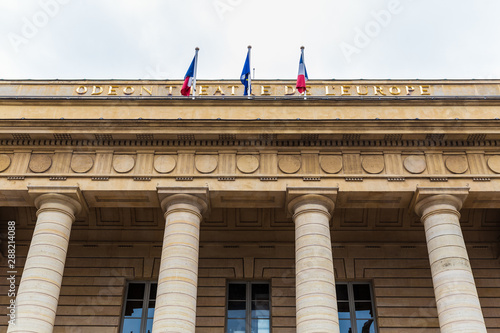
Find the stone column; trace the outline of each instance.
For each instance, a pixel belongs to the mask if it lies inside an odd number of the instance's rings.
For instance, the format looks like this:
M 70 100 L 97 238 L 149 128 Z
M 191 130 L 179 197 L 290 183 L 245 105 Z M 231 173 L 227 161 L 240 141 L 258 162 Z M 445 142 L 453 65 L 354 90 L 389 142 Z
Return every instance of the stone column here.
M 329 222 L 334 206 L 334 202 L 325 196 L 310 194 L 297 197 L 289 203 L 288 208 L 293 215 L 295 226 L 296 276 L 296 333 L 339 333 L 339 327 L 331 242 Z
M 24 268 L 16 300 L 17 305 L 16 320 L 16 325 L 10 325 L 7 333 L 22 332 L 52 333 L 53 330 L 67 252 L 70 234 L 75 215 L 82 209 L 79 202 L 65 195 L 49 193 L 38 196 L 35 200 L 35 204 L 38 209 L 37 214 L 37 220 Z
M 199 246 L 199 232 L 202 215 L 207 208 L 207 203 L 198 197 L 186 194 L 177 194 L 169 196 L 163 200 L 161 204 L 165 214 L 166 224 L 163 243 L 153 326 L 153 333 L 187 333 L 195 333 Z
M 415 209 L 424 225 L 430 262 L 432 276 L 441 333 L 487 333 L 486 328 L 473 276 L 459 221 L 460 215 L 459 211 L 462 205 L 462 199 L 457 196 L 442 194 L 428 196 L 416 204 Z

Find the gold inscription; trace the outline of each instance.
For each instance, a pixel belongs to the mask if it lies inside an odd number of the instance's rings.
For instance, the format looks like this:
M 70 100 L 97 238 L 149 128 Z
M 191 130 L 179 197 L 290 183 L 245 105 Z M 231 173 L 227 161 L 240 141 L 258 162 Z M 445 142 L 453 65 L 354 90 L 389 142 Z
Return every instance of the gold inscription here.
M 119 89 L 119 86 L 109 86 L 108 95 L 117 95 L 117 93 L 116 89 Z
M 357 85 L 356 90 L 358 95 L 367 95 L 368 93 L 368 87 L 366 86 L 362 86 L 364 87 L 364 91 L 362 93 L 359 85 L 358 87 Z
M 342 85 L 344 86 L 341 86 L 341 94 L 342 96 L 351 95 L 350 92 L 350 90 L 351 86 L 346 85 Z
M 261 95 L 271 95 L 270 88 L 271 90 L 271 86 L 267 85 L 262 85 L 261 88 Z
M 172 86 L 166 86 L 168 89 L 168 94 L 169 96 L 173 95 L 173 89 L 178 87 Z
M 93 89 L 91 95 L 98 95 L 102 94 L 102 93 L 104 90 L 102 86 L 93 86 Z
M 400 88 L 396 86 L 393 86 L 389 88 L 389 92 L 393 95 L 399 95 L 401 93 L 401 89 Z
M 151 86 L 149 90 L 147 87 L 143 86 L 141 86 L 141 90 L 140 94 L 141 96 L 143 95 L 143 91 L 146 91 L 151 97 L 153 94 L 153 86 Z
M 382 95 L 386 96 L 386 95 L 383 91 L 383 87 L 379 86 L 374 86 L 374 95 L 380 95 L 378 94 Z
M 430 86 L 428 85 L 422 85 L 421 87 L 420 85 L 421 95 L 430 95 Z
M 217 88 L 214 93 L 213 95 L 219 94 L 221 95 L 225 95 L 224 91 L 222 90 L 221 86 L 217 86 Z
M 229 86 L 227 87 L 231 88 L 231 94 L 233 97 L 236 93 L 236 92 L 235 90 L 240 87 L 238 86 Z
M 296 90 L 294 86 L 288 85 L 286 85 L 285 88 L 285 95 L 291 95 L 295 94 Z
M 427 96 L 432 95 L 432 85 L 342 85 L 307 85 L 305 95 L 328 96 L 397 96 L 403 95 L 410 96 L 414 95 L 419 96 Z M 115 96 L 119 95 L 124 96 L 142 95 L 151 96 L 180 96 L 179 85 L 149 85 L 145 86 L 135 85 L 79 85 L 74 88 L 75 93 L 81 96 Z M 204 84 L 198 86 L 197 93 L 201 96 L 207 96 L 211 94 L 214 96 L 223 96 L 230 92 L 231 96 L 243 95 L 239 85 L 230 85 L 229 86 Z M 266 84 L 262 85 L 254 85 L 254 90 L 259 91 L 261 96 L 285 96 L 296 95 L 297 91 L 295 85 L 283 85 Z M 280 89 L 284 89 L 279 93 Z
M 204 96 L 208 95 L 208 90 L 209 86 L 207 85 L 200 85 L 199 88 L 199 94 L 200 96 Z
M 88 90 L 89 89 L 85 86 L 80 86 L 76 88 L 76 92 L 81 95 L 85 94 Z
M 332 93 L 329 92 L 329 86 L 325 86 L 325 95 L 330 96 L 331 96 L 335 95 L 334 91 L 335 87 L 333 86 L 331 86 L 332 89 Z
M 123 91 L 123 92 L 125 95 L 129 95 L 133 94 L 135 90 L 134 87 L 130 86 L 128 86 L 124 88 Z

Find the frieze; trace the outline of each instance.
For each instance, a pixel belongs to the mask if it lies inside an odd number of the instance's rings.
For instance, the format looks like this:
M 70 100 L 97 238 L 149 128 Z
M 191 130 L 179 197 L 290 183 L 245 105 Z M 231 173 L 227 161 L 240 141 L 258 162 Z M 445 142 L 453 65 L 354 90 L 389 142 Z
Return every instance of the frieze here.
M 209 153 L 195 150 L 171 152 L 167 154 L 161 151 L 149 150 L 145 152 L 140 150 L 126 153 L 112 150 L 88 152 L 57 151 L 50 153 L 44 152 L 16 150 L 9 154 L 0 154 L 0 173 L 10 178 L 24 176 L 42 176 L 46 174 L 54 179 L 62 179 L 61 177 L 82 177 L 88 174 L 93 179 L 114 177 L 134 177 L 138 179 L 156 177 L 160 178 L 171 177 L 181 181 L 214 176 L 221 180 L 254 177 L 266 180 L 282 177 L 299 177 L 308 181 L 319 181 L 323 178 L 347 177 L 352 178 L 383 177 L 392 181 L 420 177 L 437 181 L 446 181 L 450 177 L 472 177 L 476 179 L 489 178 L 500 173 L 500 151 L 437 151 L 425 149 L 420 152 L 405 151 L 398 149 L 379 151 L 377 147 L 364 151 L 359 151 L 343 148 L 336 152 L 318 150 L 308 150 L 294 151 L 289 148 L 285 151 L 271 151 L 264 148 L 247 154 L 244 150 L 221 150 Z M 20 168 L 24 163 L 25 169 Z

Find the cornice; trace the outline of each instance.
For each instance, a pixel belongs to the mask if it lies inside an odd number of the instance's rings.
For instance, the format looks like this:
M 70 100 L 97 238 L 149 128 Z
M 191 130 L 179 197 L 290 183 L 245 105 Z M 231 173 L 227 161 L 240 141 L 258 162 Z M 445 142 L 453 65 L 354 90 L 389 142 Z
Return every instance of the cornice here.
M 306 100 L 299 96 L 255 96 L 250 99 L 243 96 L 214 97 L 210 96 L 197 96 L 195 100 L 188 100 L 184 97 L 176 96 L 150 97 L 85 97 L 73 96 L 69 97 L 35 96 L 25 96 L 21 97 L 11 96 L 0 96 L 0 106 L 7 105 L 48 106 L 46 105 L 64 106 L 166 106 L 182 107 L 205 106 L 250 107 L 283 106 L 294 107 L 332 106 L 330 107 L 347 106 L 427 106 L 500 106 L 500 96 L 443 96 L 423 97 L 419 96 L 413 97 L 397 97 L 387 96 L 383 98 L 372 96 L 359 97 L 351 96 L 336 97 L 308 96 Z

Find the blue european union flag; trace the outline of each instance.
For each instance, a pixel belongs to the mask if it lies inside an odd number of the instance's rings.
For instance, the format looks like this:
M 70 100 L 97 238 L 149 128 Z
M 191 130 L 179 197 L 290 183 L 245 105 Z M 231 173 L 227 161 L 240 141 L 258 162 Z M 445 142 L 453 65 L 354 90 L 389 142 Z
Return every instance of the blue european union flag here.
M 249 95 L 249 90 L 251 95 L 251 90 L 250 75 L 251 71 L 250 70 L 250 50 L 249 48 L 247 55 L 244 65 L 241 75 L 240 80 L 244 86 L 245 87 L 244 94 L 245 96 Z

